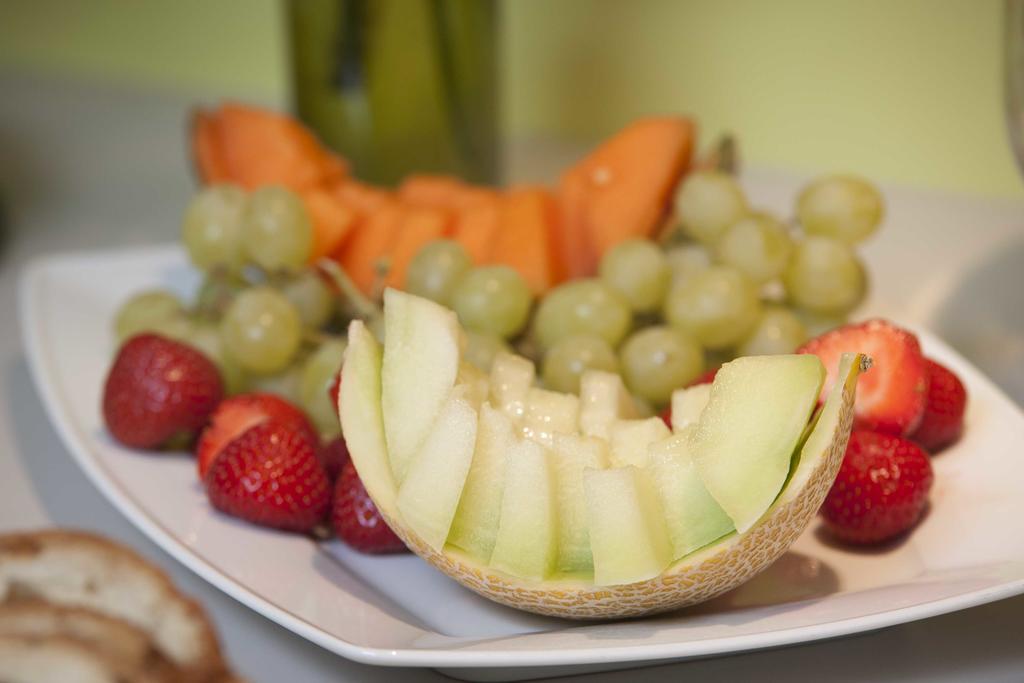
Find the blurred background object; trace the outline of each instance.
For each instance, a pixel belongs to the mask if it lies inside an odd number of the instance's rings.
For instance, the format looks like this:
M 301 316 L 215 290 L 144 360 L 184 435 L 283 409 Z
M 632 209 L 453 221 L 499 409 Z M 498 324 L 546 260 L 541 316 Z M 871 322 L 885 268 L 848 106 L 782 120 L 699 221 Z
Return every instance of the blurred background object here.
M 1022 196 L 1024 189 L 1014 167 L 1003 119 L 1002 47 L 1004 8 L 1003 0 L 910 0 L 780 1 L 644 0 L 625 4 L 608 0 L 499 0 L 495 6 L 500 137 L 505 145 L 567 141 L 581 147 L 602 138 L 640 114 L 663 111 L 691 112 L 700 118 L 705 144 L 727 130 L 740 133 L 744 158 L 750 165 L 803 171 L 832 169 L 840 158 L 844 169 L 877 179 L 992 196 Z M 276 0 L 97 0 L 87 3 L 58 0 L 0 4 L 0 68 L 166 90 L 212 100 L 228 97 L 287 107 L 291 92 L 286 5 Z
M 293 103 L 298 114 L 314 127 L 324 141 L 352 161 L 358 176 L 375 183 L 394 183 L 412 172 L 426 170 L 450 173 L 474 182 L 494 182 L 497 178 L 498 147 L 496 3 L 492 0 L 288 0 L 287 10 Z

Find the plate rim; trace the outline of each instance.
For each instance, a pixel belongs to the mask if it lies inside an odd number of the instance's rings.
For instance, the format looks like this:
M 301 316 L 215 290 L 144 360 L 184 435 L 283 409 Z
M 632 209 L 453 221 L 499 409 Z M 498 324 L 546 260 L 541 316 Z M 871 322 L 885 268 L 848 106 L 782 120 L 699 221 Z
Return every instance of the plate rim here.
M 210 564 L 139 507 L 130 494 L 108 477 L 81 437 L 61 395 L 55 365 L 48 360 L 40 295 L 45 279 L 61 261 L 142 255 L 149 257 L 180 257 L 181 249 L 172 243 L 139 247 L 59 251 L 35 257 L 22 267 L 18 280 L 18 319 L 21 329 L 21 340 L 33 381 L 51 423 L 68 452 L 101 494 L 133 525 L 171 557 L 210 584 L 248 608 L 329 651 L 361 663 L 384 666 L 463 668 L 512 668 L 608 664 L 620 662 L 661 662 L 744 652 L 807 643 L 886 628 L 985 604 L 1024 593 L 1024 578 L 923 603 L 843 619 L 764 632 L 676 642 L 565 649 L 520 649 L 384 648 L 359 645 L 328 632 L 273 603 Z M 1019 406 L 984 374 L 977 370 L 978 378 L 1023 416 Z M 922 327 L 906 325 L 918 332 Z

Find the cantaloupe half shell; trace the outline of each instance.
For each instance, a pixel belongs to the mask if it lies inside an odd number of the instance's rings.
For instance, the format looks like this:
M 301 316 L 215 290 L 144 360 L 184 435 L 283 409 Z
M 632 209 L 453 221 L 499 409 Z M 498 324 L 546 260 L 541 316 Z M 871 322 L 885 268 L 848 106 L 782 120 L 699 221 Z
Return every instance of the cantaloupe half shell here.
M 845 354 L 840 365 L 837 381 L 809 436 L 784 488 L 762 518 L 745 533 L 731 535 L 672 563 L 658 578 L 623 585 L 597 586 L 585 580 L 557 579 L 530 582 L 488 567 L 449 545 L 441 553 L 423 542 L 404 522 L 394 506 L 394 490 L 386 491 L 390 474 L 371 483 L 361 474 L 367 489 L 388 524 L 413 552 L 459 583 L 482 596 L 508 606 L 538 614 L 573 619 L 609 619 L 641 616 L 672 610 L 706 601 L 742 584 L 777 560 L 805 529 L 817 513 L 836 476 L 843 458 L 852 424 L 857 377 L 871 362 L 861 354 Z M 350 382 L 356 372 L 366 373 L 370 369 L 353 362 L 357 355 L 374 353 L 366 347 L 377 343 L 358 321 L 350 329 L 350 345 L 344 369 L 345 380 L 339 405 L 344 432 L 356 470 L 377 469 L 386 462 L 386 453 L 369 453 L 361 430 L 374 434 L 367 441 L 380 443 L 376 427 L 364 421 L 366 414 L 355 407 L 360 396 L 346 396 L 347 391 L 362 391 Z

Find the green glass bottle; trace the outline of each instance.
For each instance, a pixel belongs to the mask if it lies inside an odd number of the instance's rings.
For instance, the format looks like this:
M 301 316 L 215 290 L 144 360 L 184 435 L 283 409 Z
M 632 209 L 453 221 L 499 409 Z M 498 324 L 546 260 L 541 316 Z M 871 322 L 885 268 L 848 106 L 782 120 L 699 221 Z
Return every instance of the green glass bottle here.
M 298 115 L 316 131 L 322 140 L 351 161 L 359 179 L 391 185 L 411 172 L 452 173 L 472 182 L 495 182 L 498 167 L 496 55 L 496 5 L 494 0 L 292 0 L 287 4 L 294 102 Z

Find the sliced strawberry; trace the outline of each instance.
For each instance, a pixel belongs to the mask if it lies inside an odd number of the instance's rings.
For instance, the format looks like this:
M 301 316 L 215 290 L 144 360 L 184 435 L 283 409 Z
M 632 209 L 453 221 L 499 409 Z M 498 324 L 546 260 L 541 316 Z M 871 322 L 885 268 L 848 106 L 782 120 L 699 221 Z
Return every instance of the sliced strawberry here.
M 915 443 L 896 436 L 855 429 L 851 435 L 840 471 L 821 509 L 827 527 L 839 539 L 854 544 L 867 544 L 885 541 L 905 532 L 915 525 L 925 508 L 934 477 L 928 455 Z
M 858 381 L 855 415 L 857 427 L 902 436 L 912 433 L 920 423 L 925 409 L 928 386 L 928 370 L 915 335 L 884 320 L 875 319 L 864 322 L 842 326 L 806 342 L 797 352 L 817 355 L 822 361 L 828 374 L 822 393 L 823 398 L 827 395 L 835 381 L 839 359 L 843 352 L 857 352 L 866 354 L 874 361 L 871 370 L 861 375 Z
M 302 532 L 308 531 L 323 519 L 330 505 L 330 484 L 316 453 L 316 444 L 304 430 L 273 419 L 269 419 L 252 427 L 228 443 L 209 469 L 206 480 L 208 498 L 214 508 L 262 526 Z
M 137 448 L 156 448 L 181 433 L 190 437 L 203 425 L 223 395 L 223 383 L 215 366 L 205 355 L 184 344 L 153 334 L 140 334 L 129 339 L 122 345 L 106 378 L 102 403 L 104 420 L 112 436 L 122 444 Z
M 404 552 L 408 549 L 388 526 L 366 491 L 351 460 L 343 466 L 335 487 L 332 517 L 333 526 L 338 537 L 353 548 L 362 552 L 376 554 Z
M 196 447 L 198 473 L 200 480 L 205 479 L 206 474 L 214 460 L 223 450 L 225 446 L 250 428 L 269 419 L 280 421 L 296 430 L 303 431 L 313 444 L 317 443 L 318 438 L 315 430 L 303 412 L 292 404 L 272 394 L 254 393 L 238 395 L 226 399 L 219 404 L 211 417 L 210 424 L 203 430 Z
M 929 451 L 934 453 L 957 440 L 962 432 L 967 399 L 966 389 L 958 377 L 949 369 L 930 359 L 925 359 L 929 377 L 926 406 L 922 420 L 910 438 Z

